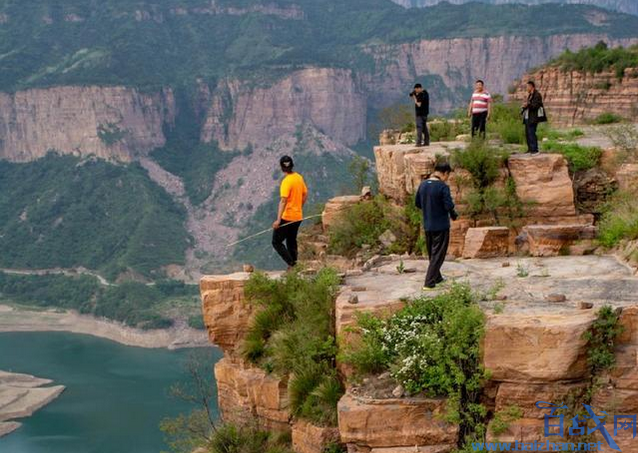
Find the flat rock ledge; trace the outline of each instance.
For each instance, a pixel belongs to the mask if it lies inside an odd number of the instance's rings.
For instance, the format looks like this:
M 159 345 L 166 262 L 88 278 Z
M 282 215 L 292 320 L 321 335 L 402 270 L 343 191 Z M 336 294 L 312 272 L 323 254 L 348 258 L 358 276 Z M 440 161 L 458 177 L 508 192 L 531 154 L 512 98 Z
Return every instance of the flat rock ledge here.
M 21 424 L 13 420 L 27 417 L 56 399 L 66 388 L 61 385 L 51 386 L 52 380 L 38 378 L 30 375 L 12 373 L 0 371 L 0 437 L 8 434 L 19 428 Z

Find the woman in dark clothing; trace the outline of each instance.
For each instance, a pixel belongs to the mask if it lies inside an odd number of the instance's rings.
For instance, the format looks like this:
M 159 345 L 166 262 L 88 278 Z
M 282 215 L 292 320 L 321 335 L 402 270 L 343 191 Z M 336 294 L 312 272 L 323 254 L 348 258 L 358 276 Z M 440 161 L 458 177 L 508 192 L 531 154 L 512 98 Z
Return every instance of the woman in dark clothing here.
M 543 100 L 541 94 L 536 89 L 535 83 L 532 81 L 527 82 L 527 89 L 528 95 L 527 99 L 522 106 L 523 112 L 523 121 L 525 126 L 527 146 L 528 147 L 527 152 L 533 154 L 537 154 L 539 151 L 537 135 L 537 128 L 539 123 L 547 121 L 543 105 Z

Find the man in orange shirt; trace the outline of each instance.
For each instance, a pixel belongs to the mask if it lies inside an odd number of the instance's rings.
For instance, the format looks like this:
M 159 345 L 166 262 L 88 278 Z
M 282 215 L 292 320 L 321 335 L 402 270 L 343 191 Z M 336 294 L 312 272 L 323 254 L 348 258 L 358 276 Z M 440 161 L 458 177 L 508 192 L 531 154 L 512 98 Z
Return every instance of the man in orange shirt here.
M 297 236 L 299 228 L 303 219 L 303 206 L 307 199 L 307 188 L 301 175 L 293 171 L 294 165 L 292 158 L 288 156 L 283 156 L 280 160 L 280 165 L 282 170 L 286 175 L 282 181 L 280 188 L 280 200 L 278 210 L 277 219 L 273 224 L 273 233 L 272 244 L 276 251 L 288 265 L 289 270 L 295 266 L 297 261 Z

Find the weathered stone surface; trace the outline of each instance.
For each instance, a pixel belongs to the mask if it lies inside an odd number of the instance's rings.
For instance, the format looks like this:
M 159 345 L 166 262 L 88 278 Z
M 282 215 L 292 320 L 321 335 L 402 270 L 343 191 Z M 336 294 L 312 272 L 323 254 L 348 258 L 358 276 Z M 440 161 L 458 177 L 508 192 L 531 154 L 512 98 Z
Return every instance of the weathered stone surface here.
M 526 212 L 529 217 L 572 216 L 576 215 L 573 186 L 569 175 L 567 163 L 563 156 L 558 154 L 522 155 L 524 154 L 510 156 L 508 163 L 510 172 L 516 184 L 516 192 L 521 201 L 527 204 Z
M 340 196 L 331 199 L 326 202 L 322 215 L 322 220 L 323 230 L 327 231 L 340 219 L 340 215 L 349 208 L 361 202 L 361 196 Z
M 448 248 L 448 254 L 454 257 L 459 257 L 463 256 L 465 241 L 465 235 L 474 223 L 469 218 L 459 218 L 451 223 L 450 234 L 450 242 Z
M 363 93 L 357 85 L 350 70 L 333 68 L 309 68 L 296 71 L 266 87 L 255 86 L 247 87 L 245 83 L 237 79 L 220 81 L 212 95 L 205 89 L 200 97 L 210 99 L 206 106 L 205 118 L 201 133 L 201 140 L 205 142 L 217 141 L 222 149 L 242 149 L 250 144 L 263 145 L 280 136 L 294 133 L 299 124 L 309 123 L 340 143 L 352 145 L 364 138 L 366 133 L 366 101 Z
M 579 224 L 569 224 L 565 225 L 529 225 L 523 228 L 523 232 L 526 233 L 529 246 L 529 251 L 532 256 L 558 256 L 562 250 L 566 250 L 568 246 L 581 239 L 589 239 L 595 236 L 595 228 L 589 225 Z
M 375 400 L 358 398 L 346 393 L 338 403 L 339 421 L 339 427 L 342 441 L 349 444 L 372 447 L 389 447 L 451 444 L 455 443 L 458 435 L 458 427 L 444 422 L 437 418 L 444 413 L 445 407 L 443 400 L 426 399 L 401 399 Z
M 297 420 L 292 427 L 292 445 L 295 453 L 324 453 L 324 448 L 331 443 L 338 443 L 340 438 L 339 432 L 338 428 L 316 426 L 301 420 Z
M 165 144 L 163 126 L 174 123 L 175 105 L 173 93 L 169 88 L 153 94 L 142 93 L 135 89 L 123 87 L 66 86 L 43 89 L 32 89 L 11 94 L 0 92 L 0 158 L 13 161 L 30 161 L 42 157 L 51 150 L 64 154 L 92 155 L 109 160 L 129 161 Z
M 409 154 L 405 156 L 405 168 L 406 190 L 408 194 L 415 194 L 419 186 L 423 179 L 427 178 L 434 170 L 436 160 L 435 156 L 429 153 L 420 153 L 418 154 Z
M 407 196 L 406 183 L 406 170 L 405 157 L 409 155 L 421 153 L 421 148 L 418 148 L 413 145 L 391 145 L 389 146 L 379 146 L 374 148 L 378 182 L 379 182 L 379 191 L 383 194 L 397 201 L 405 201 Z
M 243 339 L 249 328 L 249 324 L 254 308 L 244 299 L 244 285 L 251 275 L 247 273 L 236 273 L 231 275 L 205 276 L 200 281 L 200 289 L 202 301 L 202 309 L 204 320 L 211 342 L 223 349 L 226 354 L 235 355 Z
M 596 167 L 575 175 L 574 186 L 577 207 L 580 212 L 601 213 L 602 209 L 610 194 L 614 192 L 618 185 L 615 180 L 600 168 Z
M 574 314 L 551 314 L 527 315 L 523 314 L 491 316 L 488 320 L 484 342 L 484 366 L 492 372 L 492 379 L 497 381 L 516 382 L 534 382 L 539 383 L 563 380 L 576 380 L 584 378 L 586 371 L 586 359 L 585 342 L 581 336 L 589 327 L 596 315 L 587 312 Z
M 537 401 L 558 402 L 564 401 L 571 394 L 577 394 L 583 391 L 587 387 L 588 383 L 584 380 L 583 382 L 569 383 L 563 382 L 553 383 L 535 384 L 527 382 L 516 383 L 510 382 L 503 382 L 498 385 L 495 401 L 495 409 L 497 412 L 506 410 L 510 406 L 517 406 L 522 412 L 522 418 L 535 418 L 542 419 L 545 415 L 549 413 L 547 409 L 538 409 L 535 405 Z
M 625 191 L 630 191 L 638 189 L 638 164 L 630 163 L 623 163 L 620 167 L 616 174 L 616 179 L 618 183 L 618 189 Z
M 488 425 L 488 430 L 486 438 L 486 441 L 491 442 L 495 441 L 508 442 L 513 442 L 517 441 L 522 442 L 544 441 L 547 439 L 544 435 L 544 421 L 541 419 L 536 419 L 522 418 L 517 420 L 512 421 L 504 432 L 498 435 L 493 433 L 494 421 L 491 421 Z M 562 438 L 556 437 L 556 442 L 562 442 Z
M 274 376 L 268 375 L 262 369 L 247 367 L 239 363 L 232 363 L 228 358 L 224 358 L 216 363 L 214 368 L 218 391 L 218 403 L 222 418 L 226 422 L 242 424 L 256 419 L 259 425 L 267 429 L 286 431 L 290 429 L 289 423 L 290 415 L 288 408 L 287 382 Z
M 380 448 L 360 447 L 353 444 L 348 444 L 348 453 L 449 453 L 457 448 L 456 444 L 438 445 L 418 446 L 418 445 L 398 447 Z
M 525 83 L 530 79 L 535 80 L 537 87 L 544 97 L 544 103 L 554 124 L 570 126 L 592 120 L 604 113 L 611 112 L 627 118 L 635 117 L 634 109 L 638 99 L 638 79 L 634 76 L 638 74 L 638 69 L 634 68 L 626 69 L 625 76 L 621 81 L 612 70 L 596 73 L 573 71 L 565 72 L 556 66 L 543 68 L 532 74 L 525 76 L 517 86 L 517 90 L 512 97 L 518 100 L 526 99 Z
M 466 234 L 463 251 L 463 257 L 467 259 L 478 258 L 491 258 L 503 256 L 507 256 L 509 247 L 509 229 L 506 227 L 482 227 L 480 228 L 469 228 Z

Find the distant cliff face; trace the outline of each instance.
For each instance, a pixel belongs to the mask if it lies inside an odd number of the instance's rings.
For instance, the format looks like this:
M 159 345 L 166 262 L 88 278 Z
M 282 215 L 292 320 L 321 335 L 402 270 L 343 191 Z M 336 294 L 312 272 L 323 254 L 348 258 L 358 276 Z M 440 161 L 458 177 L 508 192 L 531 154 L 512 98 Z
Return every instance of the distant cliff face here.
M 506 94 L 511 83 L 530 68 L 541 65 L 567 49 L 574 50 L 594 45 L 601 40 L 608 42 L 610 46 L 629 45 L 636 43 L 638 39 L 611 39 L 606 35 L 586 34 L 539 37 L 507 36 L 489 38 L 479 38 L 428 40 L 393 46 L 387 45 L 369 46 L 364 50 L 374 57 L 376 68 L 372 75 L 364 76 L 364 84 L 368 92 L 370 105 L 381 106 L 404 99 L 413 82 L 423 80 L 426 88 L 430 89 L 432 109 L 436 112 L 443 112 L 464 106 L 465 99 L 463 94 L 472 88 L 474 81 L 478 78 L 485 79 L 488 90 L 494 93 Z
M 165 144 L 165 139 L 162 128 L 165 123 L 172 123 L 175 115 L 175 109 L 172 91 L 167 89 L 155 94 L 143 94 L 134 89 L 119 87 L 77 87 L 70 86 L 45 89 L 33 89 L 10 94 L 0 93 L 0 158 L 12 161 L 30 161 L 42 157 L 51 149 L 64 154 L 93 155 L 110 160 L 131 161 L 136 157 Z
M 264 145 L 283 135 L 293 133 L 300 124 L 310 123 L 330 137 L 346 145 L 353 145 L 366 137 L 366 99 L 364 94 L 357 86 L 350 70 L 319 68 L 311 68 L 294 72 L 266 87 L 252 87 L 249 83 L 233 80 L 222 82 L 212 94 L 201 134 L 202 141 L 207 142 L 215 139 L 223 149 L 241 149 L 251 144 L 259 146 Z
M 632 68 L 625 70 L 625 76 L 620 80 L 616 77 L 615 70 L 596 74 L 574 71 L 565 72 L 557 67 L 548 67 L 527 75 L 517 84 L 517 91 L 511 96 L 519 101 L 526 98 L 526 81 L 530 79 L 535 81 L 544 99 L 544 103 L 551 121 L 555 124 L 570 126 L 592 120 L 604 113 L 614 113 L 628 119 L 635 119 L 638 111 L 638 68 Z
M 597 6 L 616 11 L 638 15 L 638 3 L 634 0 L 478 0 L 479 2 L 494 4 L 506 4 L 519 3 L 531 5 L 536 5 L 544 3 L 583 4 Z M 393 2 L 405 7 L 424 7 L 436 5 L 444 1 L 454 4 L 462 4 L 477 0 L 392 0 Z

